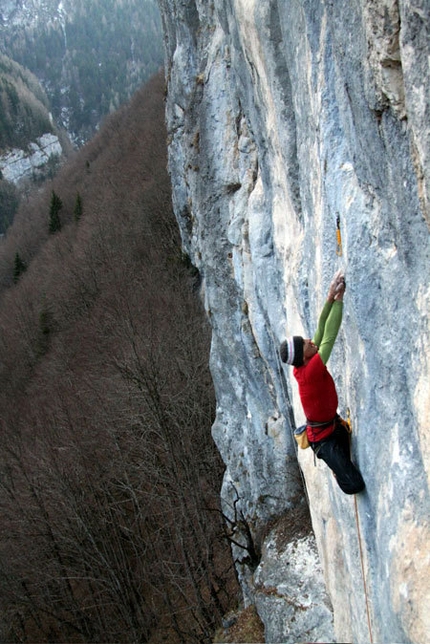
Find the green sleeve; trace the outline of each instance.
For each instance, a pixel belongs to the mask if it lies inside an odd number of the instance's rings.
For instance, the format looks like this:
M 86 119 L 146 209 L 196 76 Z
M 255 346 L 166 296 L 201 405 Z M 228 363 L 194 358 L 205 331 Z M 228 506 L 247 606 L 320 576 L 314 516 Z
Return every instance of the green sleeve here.
M 331 311 L 333 302 L 326 301 L 319 318 L 318 325 L 317 329 L 312 340 L 319 348 L 319 346 L 323 338 L 326 321 Z
M 342 321 L 343 306 L 343 302 L 339 301 L 331 302 L 327 301 L 324 306 L 319 318 L 318 327 L 313 339 L 313 341 L 319 348 L 318 353 L 319 353 L 324 364 L 326 364 L 329 358 Z

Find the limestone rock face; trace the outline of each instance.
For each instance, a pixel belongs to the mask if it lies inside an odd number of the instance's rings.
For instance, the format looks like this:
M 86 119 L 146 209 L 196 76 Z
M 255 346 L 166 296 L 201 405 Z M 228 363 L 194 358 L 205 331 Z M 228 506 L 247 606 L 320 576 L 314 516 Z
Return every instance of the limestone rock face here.
M 221 497 L 242 546 L 235 549 L 245 600 L 255 603 L 265 623 L 267 642 L 296 642 L 301 636 L 291 625 L 298 618 L 289 612 L 294 601 L 304 610 L 319 603 L 322 627 L 301 638 L 329 642 L 331 618 L 323 618 L 331 601 L 336 641 L 424 642 L 430 633 L 429 576 L 429 484 L 430 480 L 429 323 L 429 224 L 430 181 L 429 0 L 265 0 L 160 0 L 165 35 L 169 160 L 175 209 L 185 250 L 202 275 L 202 294 L 212 327 L 211 367 L 217 395 L 217 414 L 212 433 L 227 467 Z M 366 481 L 366 491 L 354 498 L 343 495 L 329 469 L 308 450 L 297 453 L 291 431 L 305 420 L 292 372 L 279 361 L 279 343 L 289 334 L 313 336 L 332 274 L 339 268 L 345 270 L 347 286 L 342 327 L 328 365 L 338 387 L 340 414 L 350 408 L 353 427 L 352 453 Z M 328 597 L 324 596 L 316 565 L 314 583 L 300 567 L 303 538 L 292 538 L 282 551 L 272 546 L 277 532 L 267 528 L 277 519 L 290 516 L 303 500 L 302 476 L 306 483 L 314 532 Z M 308 607 L 300 600 L 297 579 L 302 573 L 307 585 Z M 340 225 L 342 248 L 337 247 L 336 222 Z
M 63 155 L 63 150 L 60 142 L 57 136 L 50 133 L 46 133 L 29 144 L 28 150 L 23 150 L 16 148 L 4 153 L 0 157 L 0 170 L 4 179 L 16 184 L 23 180 L 38 176 L 38 174 L 42 173 L 52 158 L 60 159 Z

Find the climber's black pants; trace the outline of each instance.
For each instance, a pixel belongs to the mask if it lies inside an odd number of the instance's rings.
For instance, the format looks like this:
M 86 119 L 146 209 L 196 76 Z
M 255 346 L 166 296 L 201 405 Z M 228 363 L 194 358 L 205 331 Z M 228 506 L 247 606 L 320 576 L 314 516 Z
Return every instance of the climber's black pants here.
M 323 460 L 335 474 L 337 482 L 344 493 L 349 494 L 355 494 L 362 491 L 366 486 L 360 472 L 352 462 L 350 456 L 349 434 L 341 424 L 338 423 L 333 433 L 321 442 L 310 442 L 311 447 L 318 458 Z

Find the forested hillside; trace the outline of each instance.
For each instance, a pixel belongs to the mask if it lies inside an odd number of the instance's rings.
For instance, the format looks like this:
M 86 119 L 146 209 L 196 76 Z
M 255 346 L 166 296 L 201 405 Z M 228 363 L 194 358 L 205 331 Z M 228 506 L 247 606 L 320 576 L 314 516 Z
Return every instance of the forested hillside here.
M 122 103 L 130 98 L 136 89 L 162 66 L 163 56 L 160 17 L 156 0 L 65 0 L 61 2 L 32 0 L 23 4 L 12 0 L 7 6 L 0 8 L 0 51 L 7 55 L 35 74 L 42 84 L 48 96 L 56 123 L 67 130 L 76 143 L 80 144 L 91 137 L 104 116 L 118 108 Z
M 50 111 L 49 101 L 38 80 L 31 72 L 6 56 L 0 53 L 0 235 L 5 232 L 12 221 L 19 204 L 20 197 L 32 183 L 42 182 L 48 177 L 53 178 L 60 162 L 60 155 L 51 155 L 44 166 L 39 160 L 37 170 L 30 177 L 29 186 L 22 184 L 17 188 L 13 181 L 7 180 L 7 173 L 3 169 L 12 161 L 8 154 L 12 150 L 22 150 L 22 154 L 31 156 L 40 145 L 39 137 L 51 134 L 61 140 L 61 148 L 65 154 L 72 147 L 66 135 L 55 126 Z M 12 160 L 16 166 L 20 166 L 17 154 Z
M 36 78 L 29 71 L 6 56 L 1 54 L 0 56 L 0 150 L 9 147 L 19 147 L 23 148 L 36 138 L 47 132 L 51 132 L 55 129 L 49 118 L 49 102 Z
M 46 187 L 21 206 L 6 237 L 0 242 L 0 392 L 2 449 L 0 453 L 0 642 L 210 642 L 214 629 L 236 596 L 236 581 L 218 502 L 223 468 L 209 433 L 214 416 L 214 396 L 208 368 L 209 333 L 197 293 L 199 276 L 181 252 L 166 169 L 163 81 L 160 75 L 135 95 L 130 104 L 109 118 L 101 132 L 74 157 Z

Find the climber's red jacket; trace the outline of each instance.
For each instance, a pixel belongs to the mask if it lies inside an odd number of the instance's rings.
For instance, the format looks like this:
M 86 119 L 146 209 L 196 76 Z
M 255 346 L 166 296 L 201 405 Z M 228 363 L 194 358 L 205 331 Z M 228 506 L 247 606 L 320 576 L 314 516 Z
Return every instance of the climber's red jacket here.
M 331 353 L 342 319 L 343 305 L 340 301 L 331 302 L 327 301 L 322 311 L 319 319 L 318 328 L 312 341 L 319 347 L 318 353 L 313 356 L 305 366 L 295 367 L 293 373 L 298 383 L 300 396 L 304 412 L 308 421 L 324 424 L 333 421 L 328 426 L 318 427 L 307 426 L 308 441 L 315 442 L 321 441 L 332 433 L 335 427 L 334 421 L 337 412 L 338 398 L 333 378 L 328 371 L 326 364 Z
M 325 423 L 334 419 L 337 413 L 338 397 L 333 379 L 323 362 L 319 353 L 317 353 L 310 360 L 306 366 L 295 368 L 293 372 L 299 386 L 299 392 L 304 412 L 308 421 L 320 423 Z M 333 432 L 334 428 L 334 422 L 328 426 L 320 427 L 313 427 L 307 425 L 307 430 L 308 439 L 313 442 L 321 441 Z

